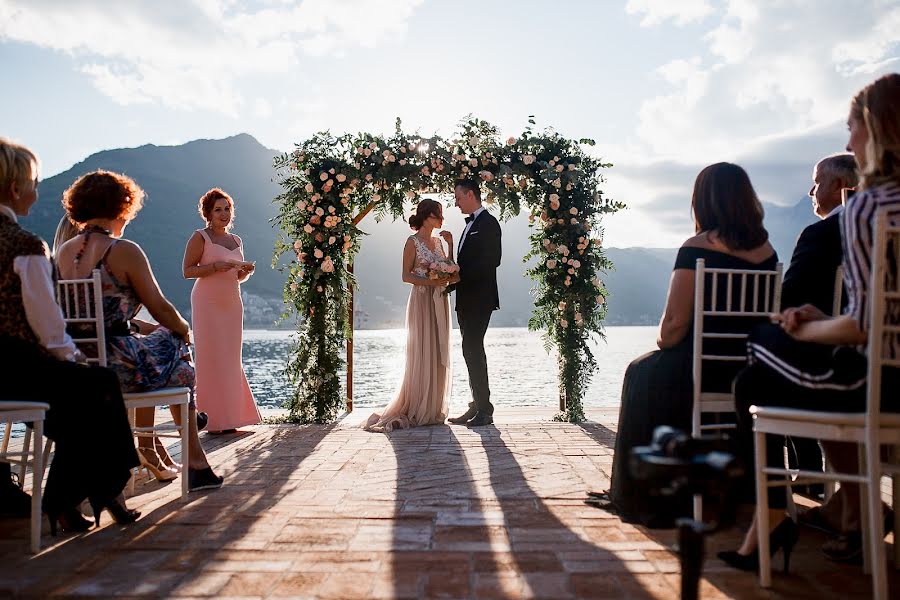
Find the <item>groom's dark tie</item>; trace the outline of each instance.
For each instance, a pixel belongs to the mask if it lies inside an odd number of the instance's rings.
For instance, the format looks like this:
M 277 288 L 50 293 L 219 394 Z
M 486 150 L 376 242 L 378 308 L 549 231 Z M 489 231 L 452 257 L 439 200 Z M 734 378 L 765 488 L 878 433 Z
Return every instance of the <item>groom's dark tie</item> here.
M 465 221 L 467 224 L 472 222 L 474 219 L 474 215 L 470 215 L 466 217 L 465 216 Z

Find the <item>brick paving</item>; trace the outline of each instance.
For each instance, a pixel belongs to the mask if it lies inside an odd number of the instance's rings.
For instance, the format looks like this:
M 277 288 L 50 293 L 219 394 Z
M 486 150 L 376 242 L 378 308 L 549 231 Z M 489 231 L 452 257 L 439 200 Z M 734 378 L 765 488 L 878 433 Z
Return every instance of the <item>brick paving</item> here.
M 128 504 L 144 512 L 137 524 L 120 528 L 105 514 L 102 528 L 81 535 L 43 538 L 44 550 L 37 556 L 27 555 L 27 520 L 0 520 L 0 597 L 149 598 L 663 598 L 678 597 L 679 567 L 673 544 L 676 534 L 625 524 L 611 514 L 582 504 L 586 489 L 605 489 L 611 465 L 616 413 L 592 410 L 593 421 L 580 425 L 550 422 L 547 409 L 500 410 L 495 426 L 473 430 L 439 425 L 382 435 L 363 432 L 357 426 L 367 411 L 361 410 L 331 426 L 258 426 L 230 436 L 202 437 L 212 463 L 227 479 L 222 490 L 192 494 L 185 503 L 179 499 L 180 484 L 140 483 Z M 775 574 L 772 591 L 760 591 L 755 575 L 732 571 L 714 558 L 716 550 L 735 547 L 741 531 L 735 529 L 710 539 L 702 589 L 703 598 L 869 598 L 870 583 L 859 567 L 834 565 L 821 558 L 818 548 L 824 538 L 804 529 L 790 575 Z M 900 577 L 891 573 L 891 589 L 900 591 Z

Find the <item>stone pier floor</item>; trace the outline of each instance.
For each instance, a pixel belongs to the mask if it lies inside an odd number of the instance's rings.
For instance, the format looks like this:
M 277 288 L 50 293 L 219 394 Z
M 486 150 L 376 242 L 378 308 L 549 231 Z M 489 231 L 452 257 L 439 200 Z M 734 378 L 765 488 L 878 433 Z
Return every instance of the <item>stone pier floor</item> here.
M 104 513 L 101 529 L 52 539 L 45 530 L 41 554 L 28 555 L 27 520 L 0 520 L 0 598 L 499 598 L 678 598 L 680 578 L 674 531 L 650 530 L 621 522 L 615 515 L 582 504 L 587 490 L 607 487 L 614 445 L 616 413 L 607 410 L 588 411 L 592 421 L 577 425 L 550 421 L 551 411 L 539 409 L 498 410 L 495 426 L 470 430 L 463 427 L 431 426 L 384 435 L 362 432 L 357 425 L 368 412 L 362 409 L 330 426 L 260 425 L 227 436 L 201 436 L 213 467 L 227 478 L 222 490 L 192 494 L 181 502 L 179 483 L 140 482 L 128 505 L 144 512 L 138 523 L 120 528 Z M 788 576 L 775 572 L 771 591 L 760 590 L 755 575 L 731 570 L 714 557 L 717 550 L 735 548 L 741 532 L 737 527 L 709 538 L 701 593 L 703 598 L 869 598 L 871 586 L 861 567 L 828 563 L 818 551 L 824 536 L 804 528 Z M 892 593 L 900 595 L 900 576 L 890 572 Z

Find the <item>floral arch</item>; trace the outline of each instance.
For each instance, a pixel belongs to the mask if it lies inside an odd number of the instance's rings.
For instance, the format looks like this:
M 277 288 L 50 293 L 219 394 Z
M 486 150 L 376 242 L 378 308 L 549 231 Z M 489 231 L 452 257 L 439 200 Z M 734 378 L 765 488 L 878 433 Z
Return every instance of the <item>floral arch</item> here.
M 295 388 L 288 405 L 291 422 L 323 422 L 334 420 L 345 401 L 337 372 L 346 364 L 341 353 L 347 343 L 352 344 L 352 294 L 355 284 L 352 267 L 362 233 L 357 224 L 372 210 L 378 220 L 387 216 L 403 218 L 405 203 L 415 202 L 421 193 L 452 194 L 454 181 L 460 177 L 480 180 L 486 203 L 503 220 L 529 210 L 531 251 L 522 259 L 540 258 L 528 272 L 534 282 L 535 309 L 528 328 L 544 331 L 545 349 L 558 349 L 561 420 L 583 421 L 582 398 L 597 364 L 588 346 L 591 336 L 602 336 L 607 292 L 599 274 L 613 267 L 601 248 L 601 217 L 625 206 L 604 197 L 600 185 L 605 181 L 601 171 L 612 166 L 586 153 L 593 140 L 568 140 L 551 130 L 535 133 L 533 118 L 522 134 L 502 142 L 494 125 L 469 117 L 453 139 L 404 133 L 399 118 L 392 138 L 365 133 L 337 136 L 324 131 L 297 145 L 295 151 L 275 158 L 276 179 L 285 190 L 274 201 L 280 205 L 275 221 L 282 230 L 275 248 L 273 266 L 290 253 L 284 292 L 286 315 L 296 314 L 297 331 L 285 373 Z

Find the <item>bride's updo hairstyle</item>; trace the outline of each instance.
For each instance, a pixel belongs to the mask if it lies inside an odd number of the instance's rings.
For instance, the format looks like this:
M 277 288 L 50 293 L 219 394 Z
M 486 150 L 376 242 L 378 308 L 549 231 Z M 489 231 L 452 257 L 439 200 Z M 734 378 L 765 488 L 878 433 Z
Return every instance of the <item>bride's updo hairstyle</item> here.
M 423 226 L 426 219 L 430 216 L 442 217 L 442 208 L 440 203 L 431 199 L 423 199 L 417 205 L 415 214 L 409 217 L 408 221 L 411 228 L 417 231 Z

